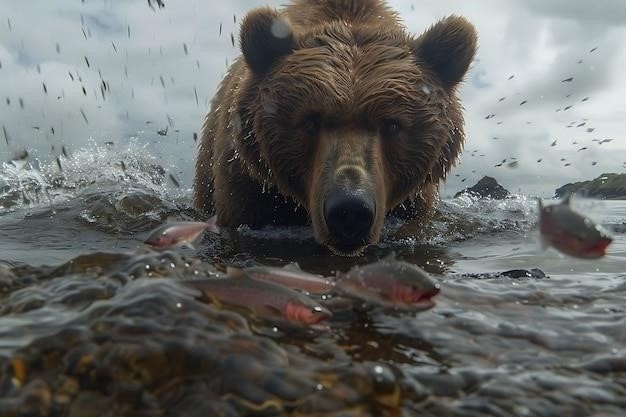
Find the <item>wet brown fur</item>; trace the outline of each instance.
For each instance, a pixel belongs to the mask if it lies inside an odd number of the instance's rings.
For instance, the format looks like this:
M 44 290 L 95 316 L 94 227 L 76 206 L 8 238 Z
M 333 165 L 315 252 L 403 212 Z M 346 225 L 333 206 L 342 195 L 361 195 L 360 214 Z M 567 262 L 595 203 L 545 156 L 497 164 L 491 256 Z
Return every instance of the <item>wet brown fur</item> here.
M 328 234 L 322 212 L 323 196 L 333 186 L 360 187 L 369 191 L 376 201 L 375 221 L 369 237 L 369 244 L 377 241 L 386 215 L 392 213 L 415 219 L 425 216 L 434 205 L 440 181 L 445 179 L 463 147 L 464 138 L 462 108 L 455 93 L 476 51 L 476 36 L 473 26 L 464 18 L 452 16 L 435 24 L 416 39 L 406 33 L 396 14 L 379 0 L 297 0 L 280 11 L 264 7 L 250 12 L 243 21 L 240 38 L 243 54 L 232 66 L 219 88 L 205 122 L 196 165 L 194 205 L 208 213 L 215 211 L 220 225 L 235 227 L 243 223 L 255 227 L 267 224 L 301 224 L 312 220 L 317 240 L 338 252 Z M 382 128 L 390 120 L 396 120 L 400 127 L 396 134 L 385 136 Z M 308 131 L 310 120 L 319 121 L 319 130 Z M 282 29 L 282 38 L 276 39 L 269 28 Z

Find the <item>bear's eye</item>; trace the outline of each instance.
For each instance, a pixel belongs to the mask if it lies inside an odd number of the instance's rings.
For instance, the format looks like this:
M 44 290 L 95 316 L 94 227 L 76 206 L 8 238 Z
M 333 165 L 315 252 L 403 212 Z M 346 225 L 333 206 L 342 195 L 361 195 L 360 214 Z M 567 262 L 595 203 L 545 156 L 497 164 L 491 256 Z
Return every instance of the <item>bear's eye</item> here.
M 401 124 L 398 120 L 394 119 L 386 119 L 382 121 L 380 128 L 380 133 L 383 138 L 393 138 L 397 136 L 400 132 L 402 128 Z
M 302 125 L 306 133 L 311 136 L 314 136 L 318 134 L 320 129 L 321 123 L 321 117 L 319 113 L 312 113 L 306 117 L 303 121 Z

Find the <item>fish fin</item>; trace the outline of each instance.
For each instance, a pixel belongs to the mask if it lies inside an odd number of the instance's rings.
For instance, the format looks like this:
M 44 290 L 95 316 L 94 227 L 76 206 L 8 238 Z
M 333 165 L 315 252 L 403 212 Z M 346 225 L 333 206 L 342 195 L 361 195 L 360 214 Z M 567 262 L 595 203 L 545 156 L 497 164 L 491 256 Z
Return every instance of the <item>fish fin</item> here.
M 222 308 L 224 303 L 221 303 L 219 299 L 209 291 L 202 289 L 201 285 L 193 281 L 187 281 L 183 283 L 184 285 L 199 292 L 201 294 L 197 298 L 202 301 L 207 301 L 214 305 L 218 308 Z
M 208 230 L 214 233 L 218 234 L 220 233 L 220 229 L 218 225 L 217 224 L 217 215 L 214 215 L 208 219 L 205 223 L 207 224 L 207 230 Z
M 242 278 L 247 277 L 247 276 L 242 268 L 237 267 L 233 266 L 227 266 L 226 269 L 226 274 L 228 277 L 235 278 Z
M 192 250 L 195 250 L 195 247 L 192 242 L 184 242 L 179 246 L 182 247 L 186 247 Z
M 203 291 L 203 296 L 210 301 L 211 304 L 220 309 L 222 309 L 224 308 L 224 304 L 219 300 L 219 298 L 210 293 L 204 293 Z
M 287 264 L 282 267 L 283 268 L 287 270 L 303 272 L 298 262 L 292 262 Z

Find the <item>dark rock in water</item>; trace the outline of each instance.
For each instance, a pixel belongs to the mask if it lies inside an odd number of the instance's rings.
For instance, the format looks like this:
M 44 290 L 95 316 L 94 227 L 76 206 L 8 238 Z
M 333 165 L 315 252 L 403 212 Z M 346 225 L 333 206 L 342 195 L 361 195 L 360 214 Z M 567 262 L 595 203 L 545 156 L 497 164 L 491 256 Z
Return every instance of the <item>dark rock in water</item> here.
M 510 192 L 503 187 L 492 177 L 484 176 L 478 183 L 471 187 L 465 189 L 456 193 L 454 197 L 456 198 L 464 194 L 471 194 L 469 195 L 482 198 L 503 199 L 510 195 Z
M 505 277 L 516 279 L 522 278 L 543 279 L 548 277 L 541 269 L 536 268 L 528 269 L 516 269 L 499 272 L 473 273 L 461 274 L 461 277 L 467 278 L 484 279 L 495 279 Z
M 545 273 L 541 269 L 533 268 L 529 270 L 523 269 L 516 269 L 500 272 L 500 275 L 505 276 L 512 278 L 536 278 L 541 279 L 546 277 Z
M 570 194 L 576 194 L 583 197 L 605 199 L 626 199 L 626 174 L 605 173 L 592 180 L 567 184 L 555 190 L 555 198 L 563 198 Z

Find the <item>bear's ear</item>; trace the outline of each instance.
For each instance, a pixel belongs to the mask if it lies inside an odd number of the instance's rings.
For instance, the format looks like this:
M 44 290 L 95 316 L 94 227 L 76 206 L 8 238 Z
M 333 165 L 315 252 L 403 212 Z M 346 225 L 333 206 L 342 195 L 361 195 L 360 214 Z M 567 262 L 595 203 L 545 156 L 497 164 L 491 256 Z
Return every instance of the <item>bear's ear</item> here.
M 414 41 L 414 50 L 420 62 L 430 68 L 438 77 L 445 87 L 452 88 L 462 81 L 474 57 L 477 46 L 477 34 L 473 25 L 466 19 L 460 16 L 452 15 L 434 24 Z
M 294 48 L 294 38 L 292 29 L 290 24 L 286 18 L 282 16 L 275 10 L 268 7 L 264 7 L 252 11 L 247 14 L 242 23 L 240 34 L 240 40 L 241 50 L 244 56 L 246 62 L 253 72 L 257 74 L 264 74 L 281 58 L 291 53 Z

